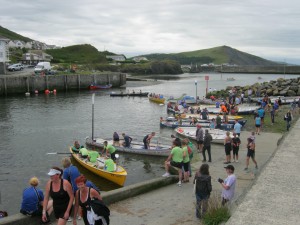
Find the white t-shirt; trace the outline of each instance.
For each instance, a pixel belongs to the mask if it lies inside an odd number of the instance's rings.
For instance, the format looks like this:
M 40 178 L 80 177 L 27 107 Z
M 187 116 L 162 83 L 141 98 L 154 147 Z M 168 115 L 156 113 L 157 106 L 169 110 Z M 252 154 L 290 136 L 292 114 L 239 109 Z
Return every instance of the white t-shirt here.
M 233 174 L 229 175 L 224 181 L 224 183 L 225 185 L 231 187 L 228 190 L 224 189 L 222 191 L 222 198 L 229 200 L 232 200 L 234 196 L 235 189 L 236 183 L 236 176 Z

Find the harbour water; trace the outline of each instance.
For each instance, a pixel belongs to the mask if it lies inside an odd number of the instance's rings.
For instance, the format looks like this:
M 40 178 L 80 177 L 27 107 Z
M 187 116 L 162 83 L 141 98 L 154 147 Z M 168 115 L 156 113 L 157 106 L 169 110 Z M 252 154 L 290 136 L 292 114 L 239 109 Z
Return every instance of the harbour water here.
M 166 144 L 170 144 L 170 135 L 173 131 L 169 129 L 159 129 L 159 116 L 166 116 L 166 107 L 150 102 L 147 98 L 133 97 L 114 98 L 109 96 L 109 92 L 113 91 L 117 92 L 121 89 L 113 89 L 93 92 L 87 91 L 51 94 L 47 96 L 43 94 L 28 97 L 22 96 L 11 96 L 0 99 L 0 127 L 1 131 L 0 142 L 0 210 L 7 210 L 10 215 L 19 211 L 23 189 L 28 186 L 29 177 L 36 176 L 40 179 L 40 188 L 44 189 L 45 184 L 48 179 L 47 172 L 51 166 L 61 166 L 60 160 L 66 155 L 46 155 L 50 152 L 68 153 L 68 146 L 73 144 L 74 140 L 79 140 L 82 145 L 86 137 L 92 134 L 92 103 L 91 99 L 92 93 L 96 93 L 94 110 L 95 114 L 95 137 L 111 138 L 114 131 L 120 133 L 124 132 L 130 135 L 134 140 L 141 141 L 145 135 L 154 130 L 157 134 L 153 141 Z M 135 83 L 128 82 L 127 88 L 122 91 L 140 90 L 163 94 L 167 97 L 171 96 L 178 97 L 184 93 L 195 96 L 197 87 L 197 95 L 201 97 L 205 94 L 206 83 L 204 79 L 205 74 L 186 74 L 176 76 L 177 79 L 162 80 L 165 76 L 151 77 L 158 80 L 157 84 L 150 82 Z M 127 170 L 128 176 L 125 185 L 131 184 L 157 177 L 163 173 L 162 167 L 164 159 L 159 159 L 143 156 L 121 155 L 120 162 Z M 276 79 L 285 75 L 239 74 L 209 74 L 210 78 L 208 84 L 211 89 L 222 89 L 230 85 L 244 85 L 267 81 Z M 103 190 L 107 191 L 118 187 L 91 174 L 78 165 L 79 170 Z M 227 81 L 227 77 L 234 77 L 236 81 Z M 286 78 L 296 77 L 287 74 Z M 262 79 L 258 80 L 259 75 Z M 197 79 L 197 85 L 194 84 Z

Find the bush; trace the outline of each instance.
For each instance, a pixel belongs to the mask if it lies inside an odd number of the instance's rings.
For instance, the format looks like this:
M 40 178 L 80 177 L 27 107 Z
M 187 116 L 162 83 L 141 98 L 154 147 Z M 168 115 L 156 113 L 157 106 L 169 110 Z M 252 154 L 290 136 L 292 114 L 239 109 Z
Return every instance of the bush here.
M 203 224 L 208 225 L 217 225 L 223 222 L 226 222 L 230 217 L 230 211 L 228 207 L 226 206 L 222 206 L 218 192 L 213 192 L 209 200 L 208 207 L 207 211 L 202 220 Z

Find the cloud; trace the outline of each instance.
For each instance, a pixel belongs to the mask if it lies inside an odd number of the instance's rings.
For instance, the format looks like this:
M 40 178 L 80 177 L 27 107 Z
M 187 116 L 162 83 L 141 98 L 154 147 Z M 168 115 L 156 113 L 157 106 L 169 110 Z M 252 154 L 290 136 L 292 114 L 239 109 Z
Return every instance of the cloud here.
M 85 43 L 90 43 L 102 51 L 103 49 L 132 56 L 142 53 L 150 53 L 159 52 L 166 53 L 188 51 L 226 45 L 260 56 L 267 58 L 277 57 L 299 59 L 300 47 L 300 30 L 298 24 L 300 17 L 298 10 L 300 6 L 300 2 L 293 0 L 280 1 L 276 0 L 259 2 L 252 0 L 245 1 L 229 0 L 213 0 L 209 1 L 197 0 L 145 0 L 141 1 L 133 0 L 129 1 L 115 0 L 88 0 L 84 1 L 74 0 L 61 1 L 57 0 L 48 1 L 40 0 L 29 2 L 18 0 L 2 0 L 2 5 L 0 11 L 0 20 L 2 26 L 28 37 L 51 44 L 62 46 Z

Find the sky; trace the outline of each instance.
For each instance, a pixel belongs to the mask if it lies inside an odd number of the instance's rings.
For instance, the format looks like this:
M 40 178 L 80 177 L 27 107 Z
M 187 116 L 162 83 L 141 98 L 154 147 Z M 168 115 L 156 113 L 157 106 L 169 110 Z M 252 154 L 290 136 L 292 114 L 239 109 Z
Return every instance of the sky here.
M 10 30 L 35 40 L 63 47 L 78 44 L 90 44 L 94 46 L 100 51 L 107 50 L 119 54 L 124 54 L 128 57 L 152 53 L 176 53 L 210 48 L 224 45 L 268 59 L 295 64 L 300 64 L 300 0 L 266 0 L 262 1 L 252 0 L 152 0 L 38 0 L 31 1 L 17 0 L 0 0 L 0 25 Z

